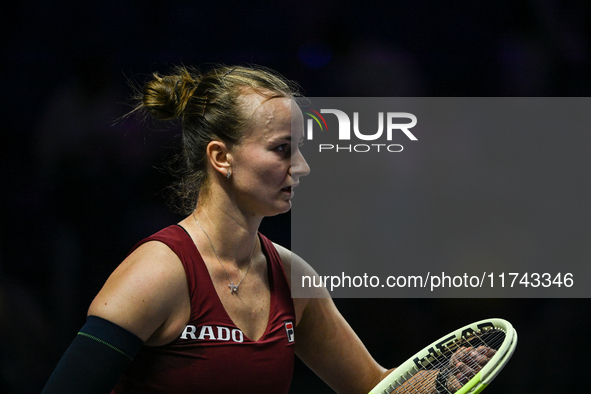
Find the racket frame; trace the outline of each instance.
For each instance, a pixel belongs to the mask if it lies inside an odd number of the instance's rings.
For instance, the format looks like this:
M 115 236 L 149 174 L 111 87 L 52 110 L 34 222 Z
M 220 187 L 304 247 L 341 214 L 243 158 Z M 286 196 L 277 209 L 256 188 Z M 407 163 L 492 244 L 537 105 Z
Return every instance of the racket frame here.
M 517 334 L 512 325 L 507 320 L 496 318 L 492 318 L 483 320 L 464 326 L 432 343 L 420 351 L 403 363 L 393 371 L 369 392 L 369 394 L 389 394 L 402 385 L 413 376 L 420 371 L 426 369 L 418 369 L 415 360 L 422 360 L 432 355 L 434 349 L 441 350 L 461 338 L 469 339 L 473 333 L 482 330 L 495 328 L 504 331 L 506 335 L 500 347 L 495 354 L 483 368 L 459 390 L 453 394 L 476 394 L 482 391 L 500 372 L 512 356 L 517 344 Z

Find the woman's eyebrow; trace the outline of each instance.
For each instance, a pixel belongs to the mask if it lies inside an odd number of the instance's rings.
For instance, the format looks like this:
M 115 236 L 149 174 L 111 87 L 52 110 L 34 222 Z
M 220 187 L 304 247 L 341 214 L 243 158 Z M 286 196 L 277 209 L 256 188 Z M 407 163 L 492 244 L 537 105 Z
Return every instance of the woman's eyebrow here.
M 292 139 L 291 134 L 287 134 L 283 135 L 276 135 L 272 136 L 269 140 L 273 142 L 278 141 L 285 141 L 283 140 L 290 141 L 290 143 Z

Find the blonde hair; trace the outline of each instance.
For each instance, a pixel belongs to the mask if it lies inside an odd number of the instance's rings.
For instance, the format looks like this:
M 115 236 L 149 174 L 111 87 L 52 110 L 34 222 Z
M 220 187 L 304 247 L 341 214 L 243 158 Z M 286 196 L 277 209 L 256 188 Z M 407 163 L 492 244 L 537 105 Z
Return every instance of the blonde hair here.
M 241 97 L 254 91 L 267 98 L 300 96 L 298 86 L 272 70 L 258 66 L 218 66 L 203 74 L 197 69 L 178 65 L 170 75 L 162 76 L 156 73 L 137 93 L 135 97 L 137 104 L 133 112 L 138 111 L 146 113 L 158 120 L 171 120 L 180 119 L 182 127 L 182 149 L 178 162 L 182 165 L 177 175 L 179 179 L 173 187 L 178 200 L 174 208 L 187 215 L 194 210 L 200 193 L 207 180 L 206 159 L 206 146 L 213 140 L 220 140 L 231 147 L 240 141 L 248 124 L 248 116 L 242 108 L 244 104 Z

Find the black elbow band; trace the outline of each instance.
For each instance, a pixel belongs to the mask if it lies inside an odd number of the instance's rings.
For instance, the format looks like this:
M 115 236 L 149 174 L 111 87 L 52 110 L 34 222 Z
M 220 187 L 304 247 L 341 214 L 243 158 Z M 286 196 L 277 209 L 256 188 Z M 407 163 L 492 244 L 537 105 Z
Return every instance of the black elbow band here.
M 77 336 L 82 336 L 102 344 L 108 347 L 129 359 L 129 361 L 133 360 L 143 344 L 142 340 L 134 334 L 127 330 L 109 321 L 96 316 L 89 316 L 86 323 L 79 332 Z
M 42 393 L 43 394 L 64 393 L 68 392 L 89 394 L 110 393 L 122 374 L 141 348 L 143 341 L 134 334 L 115 324 L 96 316 L 89 316 L 87 321 L 65 353 L 50 378 Z

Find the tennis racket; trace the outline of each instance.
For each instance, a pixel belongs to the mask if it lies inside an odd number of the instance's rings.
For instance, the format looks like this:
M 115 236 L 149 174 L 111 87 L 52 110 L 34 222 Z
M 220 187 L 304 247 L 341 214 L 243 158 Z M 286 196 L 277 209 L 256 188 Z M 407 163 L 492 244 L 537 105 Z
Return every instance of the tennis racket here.
M 517 342 L 517 333 L 508 321 L 493 318 L 480 321 L 465 326 L 447 335 L 427 346 L 397 368 L 371 390 L 369 394 L 400 394 L 404 393 L 415 394 L 473 394 L 480 393 L 493 380 L 506 364 L 514 352 Z

